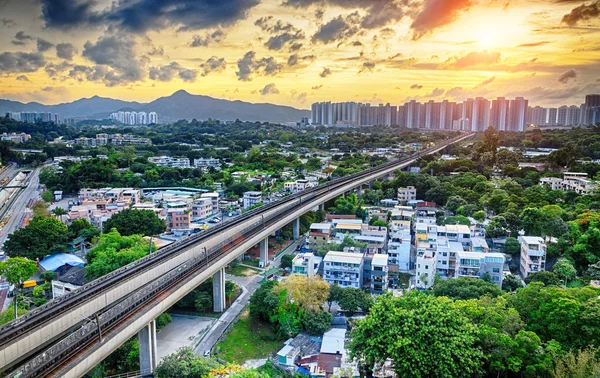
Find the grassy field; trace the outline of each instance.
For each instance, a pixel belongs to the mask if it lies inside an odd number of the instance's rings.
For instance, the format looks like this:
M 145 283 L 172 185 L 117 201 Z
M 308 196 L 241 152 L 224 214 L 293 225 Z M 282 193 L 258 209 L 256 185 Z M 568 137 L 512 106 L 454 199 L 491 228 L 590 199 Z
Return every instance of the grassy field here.
M 227 267 L 225 272 L 234 276 L 244 277 L 247 276 L 252 276 L 257 274 L 261 272 L 259 270 L 244 266 L 238 265 Z
M 275 337 L 269 324 L 254 322 L 249 315 L 249 310 L 245 309 L 240 316 L 240 321 L 236 324 L 223 342 L 216 344 L 219 349 L 218 357 L 226 361 L 238 364 L 243 364 L 246 360 L 265 358 L 270 355 L 275 353 L 283 347 L 283 341 L 274 341 Z

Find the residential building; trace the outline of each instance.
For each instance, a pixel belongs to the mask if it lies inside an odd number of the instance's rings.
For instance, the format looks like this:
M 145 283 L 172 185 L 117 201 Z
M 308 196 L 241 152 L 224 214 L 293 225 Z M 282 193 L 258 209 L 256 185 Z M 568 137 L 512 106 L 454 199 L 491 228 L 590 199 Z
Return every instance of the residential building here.
M 210 193 L 205 193 L 201 194 L 200 198 L 202 199 L 206 199 L 207 198 L 211 200 L 212 204 L 212 212 L 216 214 L 219 210 L 219 203 L 220 197 L 219 193 L 215 192 L 208 192 Z
M 382 294 L 386 292 L 388 284 L 388 255 L 384 254 L 373 254 L 371 262 L 371 266 L 370 289 L 371 294 Z
M 399 187 L 397 191 L 397 198 L 399 202 L 405 204 L 409 201 L 417 199 L 416 194 L 416 188 L 413 186 L 409 186 L 407 187 Z
M 314 187 L 318 185 L 318 182 L 312 181 L 310 181 L 306 179 L 298 179 L 298 180 L 291 182 L 285 182 L 284 185 L 284 190 L 294 193 L 305 190 L 305 189 Z
M 421 202 L 416 205 L 414 217 L 414 225 L 421 224 L 436 224 L 437 216 L 437 207 L 435 203 L 427 202 Z
M 256 191 L 249 191 L 243 193 L 243 207 L 244 209 L 248 209 L 260 203 L 262 203 L 263 199 L 262 198 L 262 192 Z
M 521 245 L 520 260 L 520 270 L 521 276 L 524 280 L 529 274 L 545 270 L 546 258 L 546 245 L 544 241 L 541 237 L 525 236 L 519 236 L 518 239 Z
M 160 166 L 179 168 L 190 168 L 190 160 L 187 158 L 178 158 L 163 156 L 156 157 L 152 157 L 148 158 L 148 161 L 157 165 Z
M 388 264 L 397 266 L 397 270 L 400 272 L 409 272 L 412 268 L 411 249 L 412 249 L 410 228 L 406 229 L 392 229 L 387 247 L 388 260 Z
M 0 137 L 1 141 L 10 141 L 14 143 L 23 143 L 30 140 L 31 138 L 32 137 L 28 134 L 24 133 L 17 133 L 19 134 L 12 132 L 14 133 L 7 134 L 9 133 L 2 133 Z
M 187 208 L 171 208 L 167 210 L 167 229 L 170 231 L 177 230 L 177 231 L 190 229 L 191 223 L 191 216 L 190 212 Z
M 296 255 L 292 261 L 292 274 L 299 274 L 308 276 L 310 278 L 314 277 L 318 270 L 319 266 L 323 260 L 320 256 L 316 256 L 312 253 L 301 253 Z
M 328 282 L 331 285 L 337 284 L 342 287 L 362 288 L 363 259 L 363 255 L 360 253 L 329 251 L 323 260 L 324 264 L 324 280 Z
M 192 210 L 192 219 L 197 220 L 201 220 L 207 218 L 213 214 L 213 205 L 211 199 L 207 198 L 201 198 L 193 201 L 191 208 Z
M 501 287 L 503 279 L 503 271 L 505 262 L 505 258 L 504 254 L 498 253 L 469 252 L 463 251 L 459 251 L 457 254 L 457 268 L 455 277 L 472 277 L 483 278 L 487 275 L 491 276 L 491 281 Z
M 575 172 L 565 172 L 562 179 L 553 177 L 545 177 L 540 179 L 540 184 L 548 186 L 553 190 L 570 191 L 574 191 L 581 195 L 588 195 L 597 190 L 598 186 L 596 183 L 587 179 L 588 175 L 587 173 Z
M 329 243 L 329 239 L 332 233 L 332 224 L 328 223 L 314 223 L 310 225 L 308 239 L 308 243 L 311 249 L 315 249 L 322 245 Z
M 53 300 L 61 296 L 68 294 L 84 285 L 89 282 L 85 277 L 85 266 L 68 266 L 62 274 L 58 275 L 56 279 L 51 281 L 52 288 L 52 292 Z
M 200 159 L 194 159 L 194 167 L 200 169 L 204 172 L 208 171 L 208 169 L 212 167 L 213 168 L 218 171 L 222 170 L 221 169 L 221 163 L 219 159 L 211 158 L 202 158 Z
M 416 263 L 416 288 L 429 288 L 433 286 L 435 276 L 436 272 L 435 263 L 435 258 L 436 252 L 431 248 L 424 248 L 417 252 Z

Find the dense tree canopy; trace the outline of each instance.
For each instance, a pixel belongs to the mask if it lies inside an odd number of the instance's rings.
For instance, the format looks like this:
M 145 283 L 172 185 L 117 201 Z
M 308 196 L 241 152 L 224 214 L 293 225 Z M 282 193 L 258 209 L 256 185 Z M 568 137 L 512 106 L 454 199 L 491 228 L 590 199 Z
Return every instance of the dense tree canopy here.
M 150 236 L 160 234 L 166 230 L 165 222 L 158 217 L 155 212 L 148 210 L 127 209 L 115 214 L 108 220 L 104 224 L 104 232 L 110 232 L 114 227 L 122 236 L 137 235 Z
M 25 257 L 31 260 L 41 260 L 48 255 L 58 253 L 65 253 L 67 249 L 68 234 L 66 225 L 56 218 L 46 218 L 34 216 L 26 227 L 19 229 L 10 235 L 8 240 L 4 243 L 4 249 L 9 257 Z

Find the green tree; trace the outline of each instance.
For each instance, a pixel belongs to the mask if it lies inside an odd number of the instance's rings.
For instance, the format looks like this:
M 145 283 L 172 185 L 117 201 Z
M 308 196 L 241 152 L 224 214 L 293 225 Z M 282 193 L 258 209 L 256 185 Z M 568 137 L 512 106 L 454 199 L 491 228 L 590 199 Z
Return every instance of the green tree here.
M 18 300 L 18 293 L 24 281 L 30 278 L 38 269 L 36 262 L 22 257 L 14 257 L 0 263 L 0 274 L 2 274 L 7 281 L 15 287 L 14 304 L 14 318 L 18 318 L 18 308 L 17 304 Z
M 90 223 L 87 219 L 83 218 L 74 219 L 68 227 L 68 239 L 74 239 L 80 237 L 84 237 L 87 241 L 91 241 L 92 239 L 96 237 L 100 234 L 99 230 Z
M 63 216 L 68 214 L 66 210 L 64 208 L 56 206 L 52 211 L 52 214 L 59 218 L 59 219 L 62 223 L 63 219 Z
M 553 272 L 557 275 L 559 279 L 564 280 L 566 285 L 567 282 L 576 278 L 576 270 L 572 263 L 566 258 L 561 258 L 554 264 L 553 268 Z
M 150 242 L 140 235 L 122 236 L 116 229 L 112 229 L 109 233 L 101 235 L 97 246 L 88 252 L 87 256 L 88 264 L 86 268 L 85 278 L 92 280 L 101 277 L 119 268 L 137 260 L 146 255 L 150 252 Z
M 513 256 L 517 256 L 520 252 L 521 251 L 521 247 L 519 242 L 516 238 L 512 237 L 508 237 L 505 243 L 505 253 L 509 254 Z
M 194 304 L 197 311 L 202 312 L 208 312 L 212 310 L 213 304 L 213 298 L 211 294 L 202 291 L 197 293 L 195 298 L 195 302 Z
M 302 323 L 303 327 L 309 334 L 316 335 L 321 335 L 330 328 L 333 318 L 332 314 L 326 311 L 318 310 L 320 311 L 306 311 L 302 313 Z
M 335 207 L 330 210 L 336 214 L 349 215 L 353 215 L 362 216 L 361 212 L 363 201 L 359 200 L 355 193 L 350 195 L 339 197 L 335 202 Z
M 46 218 L 50 216 L 50 214 L 48 210 L 48 205 L 46 202 L 42 201 L 35 201 L 32 205 L 33 216 L 35 217 L 39 217 Z
M 478 211 L 477 211 L 472 215 L 474 219 L 480 223 L 484 221 L 485 220 L 487 215 L 486 215 L 485 211 L 481 210 L 480 210 Z
M 593 348 L 589 348 L 579 351 L 569 351 L 564 355 L 556 357 L 554 364 L 555 365 L 553 375 L 554 378 L 593 378 L 600 377 L 600 360 L 597 356 L 597 350 Z
M 502 294 L 502 290 L 495 284 L 477 278 L 461 277 L 460 278 L 444 280 L 439 280 L 435 285 L 433 290 L 434 296 L 445 296 L 454 299 L 476 299 L 486 295 L 493 298 Z
M 471 222 L 467 217 L 460 215 L 455 215 L 457 216 L 452 216 L 444 217 L 442 221 L 443 225 L 464 225 L 471 226 Z
M 20 229 L 9 235 L 9 239 L 4 243 L 4 249 L 8 256 L 13 257 L 25 257 L 31 260 L 41 260 L 49 254 L 61 253 L 65 253 L 67 249 L 67 226 L 55 218 L 46 218 L 35 216 L 26 227 Z
M 341 297 L 338 302 L 339 305 L 342 310 L 350 313 L 354 313 L 360 310 L 364 312 L 369 312 L 373 302 L 371 295 L 357 288 L 352 288 L 348 287 L 342 289 Z
M 249 302 L 250 315 L 255 319 L 268 322 L 273 314 L 277 309 L 279 305 L 279 300 L 277 296 L 272 290 L 278 285 L 278 281 L 267 281 L 261 285 L 252 295 Z
M 280 263 L 281 268 L 292 268 L 292 262 L 295 256 L 292 254 L 286 254 L 282 256 L 281 261 L 281 265 Z
M 155 370 L 155 374 L 157 378 L 201 378 L 208 377 L 210 371 L 219 368 L 220 364 L 215 360 L 211 358 L 205 358 L 194 353 L 190 347 L 183 347 L 174 353 L 165 356 Z
M 561 283 L 559 277 L 554 272 L 546 271 L 542 271 L 538 272 L 534 272 L 528 275 L 524 280 L 527 285 L 533 282 L 540 282 L 547 286 L 553 285 L 558 287 Z
M 126 209 L 114 215 L 104 223 L 104 232 L 109 232 L 114 227 L 123 236 L 136 235 L 151 236 L 159 234 L 166 230 L 165 222 L 158 217 L 153 211 L 149 210 Z
M 46 190 L 42 192 L 41 197 L 44 201 L 48 203 L 52 203 L 54 200 L 54 195 L 52 191 L 50 190 Z
M 600 262 L 590 265 L 589 266 L 587 270 L 586 273 L 592 280 L 600 280 Z
M 342 298 L 343 288 L 336 284 L 334 284 L 329 286 L 329 294 L 327 299 L 328 307 L 329 311 L 331 311 L 331 307 L 333 303 L 338 301 Z
M 523 287 L 522 281 L 513 275 L 511 274 L 504 277 L 502 284 L 502 290 L 506 291 L 513 292 L 522 287 Z
M 40 274 L 40 278 L 44 280 L 45 281 L 49 282 L 56 279 L 58 276 L 56 272 L 50 271 L 45 271 Z
M 480 373 L 484 355 L 478 348 L 477 327 L 458 309 L 450 299 L 442 297 L 435 297 L 416 292 L 411 292 L 402 297 L 394 297 L 388 294 L 380 296 L 368 315 L 351 332 L 350 350 L 352 358 L 356 358 L 362 363 L 370 367 L 374 364 L 383 364 L 386 360 L 391 359 L 397 377 L 457 377 L 474 376 Z

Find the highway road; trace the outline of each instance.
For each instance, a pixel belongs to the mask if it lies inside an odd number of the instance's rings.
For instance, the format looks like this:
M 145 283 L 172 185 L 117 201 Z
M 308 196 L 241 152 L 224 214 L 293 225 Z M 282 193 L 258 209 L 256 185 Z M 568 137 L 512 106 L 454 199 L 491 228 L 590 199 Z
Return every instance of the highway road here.
M 16 164 L 12 163 L 10 163 L 0 174 L 0 182 L 1 182 L 6 178 L 8 178 L 7 182 L 11 180 L 15 177 L 16 171 Z
M 36 168 L 32 171 L 27 179 L 28 184 L 26 188 L 21 190 L 17 198 L 13 201 L 11 206 L 7 213 L 10 218 L 0 232 L 0 245 L 3 245 L 7 237 L 16 230 L 21 227 L 23 219 L 27 209 L 27 206 L 32 199 L 40 198 L 40 193 L 38 189 L 39 185 L 39 174 L 40 170 Z

